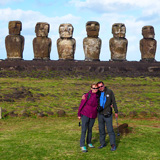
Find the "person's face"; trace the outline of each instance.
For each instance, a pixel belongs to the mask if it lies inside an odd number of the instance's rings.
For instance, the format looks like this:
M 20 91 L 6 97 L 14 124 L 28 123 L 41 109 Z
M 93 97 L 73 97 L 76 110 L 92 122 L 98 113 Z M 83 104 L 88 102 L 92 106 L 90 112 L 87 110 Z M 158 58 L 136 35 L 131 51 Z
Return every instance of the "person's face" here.
M 92 89 L 91 87 L 92 93 L 96 93 L 98 90 L 98 86 L 96 85 L 92 85 Z
M 106 86 L 102 83 L 99 83 L 98 85 L 99 91 L 103 92 L 105 87 Z

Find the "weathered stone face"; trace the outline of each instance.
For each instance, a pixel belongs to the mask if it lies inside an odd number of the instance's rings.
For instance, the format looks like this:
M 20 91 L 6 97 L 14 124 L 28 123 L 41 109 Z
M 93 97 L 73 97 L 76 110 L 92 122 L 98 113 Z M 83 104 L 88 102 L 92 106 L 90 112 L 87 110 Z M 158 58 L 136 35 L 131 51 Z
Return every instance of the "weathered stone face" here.
M 85 55 L 85 61 L 99 61 L 99 57 L 101 48 L 101 40 L 102 39 L 98 38 L 100 27 L 99 23 L 95 21 L 88 21 L 86 24 L 87 37 L 83 39 L 83 47 Z
M 73 32 L 74 28 L 73 28 L 72 24 L 66 23 L 65 24 L 61 24 L 59 27 L 59 33 L 61 38 L 72 38 L 73 34 Z
M 19 21 L 10 21 L 8 26 L 9 30 L 9 34 L 16 35 L 20 35 L 20 31 L 22 30 L 22 23 Z
M 143 40 L 142 38 L 140 41 L 140 46 L 141 56 L 141 60 L 155 60 L 155 55 L 157 46 L 157 42 L 154 38 L 155 34 L 154 29 L 152 26 L 144 26 L 142 29 Z
M 143 38 L 149 38 L 154 39 L 155 34 L 153 26 L 145 26 L 142 28 L 142 32 Z
M 89 37 L 98 38 L 99 34 L 100 26 L 98 22 L 94 21 L 88 21 L 86 24 L 86 29 L 88 38 Z
M 74 60 L 75 49 L 76 47 L 76 42 L 74 38 L 72 38 L 73 32 L 74 29 L 72 25 L 68 23 L 64 24 L 61 24 L 59 27 L 59 31 L 60 37 L 57 41 L 57 47 L 59 58 L 59 60 Z
M 36 36 L 39 37 L 48 37 L 49 30 L 50 26 L 48 23 L 42 22 L 38 22 L 36 25 L 35 30 Z
M 34 37 L 33 43 L 34 59 L 37 60 L 35 59 L 40 59 L 49 60 L 50 58 L 51 46 L 52 42 L 50 38 L 48 38 L 48 36 L 50 25 L 48 23 L 42 22 L 38 22 L 35 27 L 35 32 L 37 37 L 35 39 Z
M 125 25 L 122 23 L 116 23 L 112 25 L 112 28 L 113 38 L 110 39 L 109 43 L 111 54 L 111 60 L 116 61 L 125 61 L 126 59 L 126 55 L 127 51 L 128 41 L 125 37 L 126 29 Z
M 125 38 L 126 30 L 125 24 L 121 23 L 116 23 L 112 25 L 112 33 L 115 39 L 116 38 Z
M 22 23 L 19 21 L 10 21 L 9 24 L 9 34 L 11 35 L 6 36 L 5 40 L 5 44 L 7 53 L 7 59 L 21 59 L 23 58 L 24 42 L 24 37 L 20 35 L 20 32 L 22 28 Z

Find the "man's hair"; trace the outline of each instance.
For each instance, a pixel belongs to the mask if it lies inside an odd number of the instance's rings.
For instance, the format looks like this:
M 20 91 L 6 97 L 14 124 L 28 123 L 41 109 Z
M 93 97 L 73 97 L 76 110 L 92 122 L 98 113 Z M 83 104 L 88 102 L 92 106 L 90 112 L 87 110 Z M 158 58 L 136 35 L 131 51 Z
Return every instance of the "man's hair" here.
M 102 83 L 104 85 L 103 81 L 99 81 L 97 84 L 97 85 Z

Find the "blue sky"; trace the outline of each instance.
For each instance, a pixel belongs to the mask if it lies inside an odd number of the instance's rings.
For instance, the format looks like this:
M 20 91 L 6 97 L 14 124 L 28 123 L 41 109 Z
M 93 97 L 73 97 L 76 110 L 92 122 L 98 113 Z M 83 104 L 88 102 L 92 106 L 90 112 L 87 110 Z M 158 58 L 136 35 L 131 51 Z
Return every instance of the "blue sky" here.
M 100 30 L 99 37 L 102 41 L 102 46 L 100 56 L 100 61 L 109 61 L 110 57 L 109 43 L 109 39 L 113 37 L 111 32 L 112 24 L 117 23 L 124 23 L 126 26 L 126 37 L 128 40 L 127 61 L 139 61 L 141 58 L 141 54 L 139 48 L 139 42 L 142 38 L 141 31 L 143 26 L 148 25 L 152 25 L 155 30 L 155 38 L 157 41 L 156 61 L 160 61 L 160 1 L 158 0 L 102 0 L 37 0 L 0 0 L 0 59 L 5 59 L 7 56 L 5 46 L 5 38 L 8 34 L 8 22 L 14 20 L 20 20 L 22 23 L 22 28 L 21 35 L 23 35 L 25 39 L 25 43 L 23 55 L 24 60 L 32 60 L 34 57 L 32 42 L 36 36 L 34 30 L 37 22 L 46 22 L 50 24 L 50 31 L 48 37 L 52 39 L 52 47 L 50 56 L 51 60 L 58 60 L 58 56 L 56 42 L 59 37 L 58 28 L 61 23 L 71 23 L 74 28 L 73 38 L 76 38 L 76 43 L 75 60 L 84 60 L 83 44 L 83 40 L 86 36 L 86 32 L 85 25 L 87 21 L 98 21 L 100 24 Z

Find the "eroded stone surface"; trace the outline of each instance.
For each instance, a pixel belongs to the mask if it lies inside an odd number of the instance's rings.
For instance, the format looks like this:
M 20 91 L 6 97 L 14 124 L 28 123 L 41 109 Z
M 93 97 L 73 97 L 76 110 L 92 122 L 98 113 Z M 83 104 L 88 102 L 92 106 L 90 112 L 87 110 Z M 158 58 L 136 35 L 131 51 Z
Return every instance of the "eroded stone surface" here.
M 109 44 L 110 49 L 111 53 L 111 60 L 116 61 L 126 61 L 126 57 L 127 51 L 128 41 L 125 37 L 126 29 L 125 24 L 121 23 L 116 23 L 112 25 L 112 30 L 113 38 L 110 39 Z
M 8 29 L 9 27 L 9 34 L 10 35 L 6 36 L 5 41 L 6 50 L 7 54 L 7 59 L 21 59 L 23 58 L 24 42 L 24 37 L 20 35 L 20 31 L 22 30 L 22 23 L 19 21 L 10 21 L 9 24 Z
M 140 44 L 141 58 L 142 61 L 154 61 L 155 59 L 155 55 L 157 46 L 157 42 L 154 38 L 155 34 L 153 26 L 144 26 L 142 29 L 142 31 L 143 39 L 140 40 Z
M 83 42 L 83 46 L 85 57 L 85 61 L 99 61 L 99 57 L 101 48 L 101 43 L 102 43 L 100 38 L 98 38 L 100 26 L 98 22 L 94 21 L 88 21 L 86 24 L 87 37 L 85 38 L 84 38 Z
M 68 23 L 64 23 L 66 24 L 61 24 L 59 27 L 59 33 L 60 37 L 57 41 L 57 47 L 59 58 L 59 60 L 74 60 L 74 56 L 76 47 L 76 41 L 73 37 L 72 39 L 73 33 L 73 31 L 74 29 L 72 25 Z
M 50 59 L 50 55 L 52 42 L 50 38 L 48 38 L 48 36 L 50 25 L 47 23 L 43 22 L 39 22 L 36 24 L 35 31 L 37 37 L 33 39 L 33 44 L 34 58 L 35 60 L 39 59 L 48 60 Z

